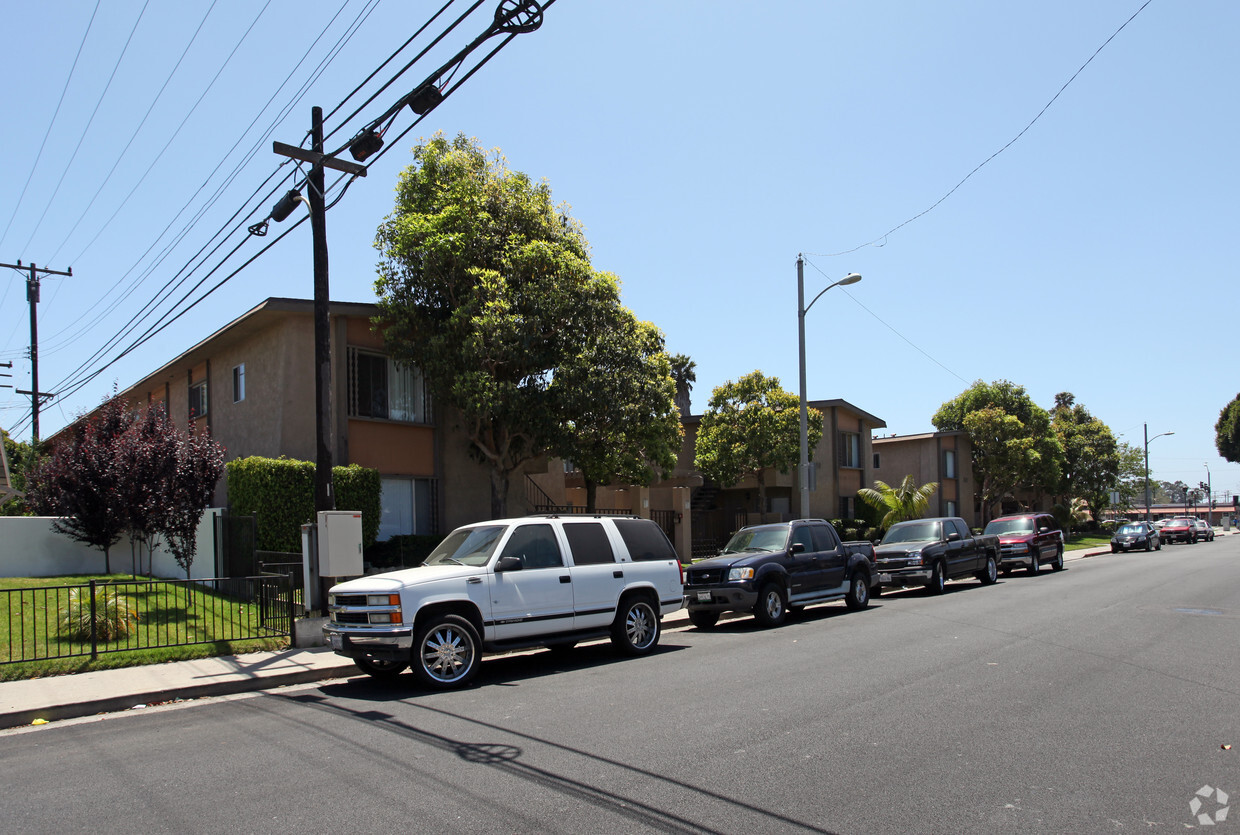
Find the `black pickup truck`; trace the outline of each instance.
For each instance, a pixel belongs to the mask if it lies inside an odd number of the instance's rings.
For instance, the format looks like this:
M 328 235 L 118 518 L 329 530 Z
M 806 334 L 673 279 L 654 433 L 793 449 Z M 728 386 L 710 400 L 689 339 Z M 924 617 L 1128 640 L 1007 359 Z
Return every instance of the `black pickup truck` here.
M 987 585 L 996 582 L 1000 550 L 999 537 L 992 535 L 973 535 L 964 520 L 956 517 L 942 517 L 901 522 L 891 527 L 876 548 L 877 581 L 880 586 L 900 586 L 923 585 L 933 593 L 942 593 L 947 580 L 972 575 Z
M 808 605 L 843 599 L 849 609 L 864 609 L 869 603 L 871 584 L 875 575 L 873 546 L 867 542 L 842 542 L 831 524 L 819 518 L 744 527 L 735 533 L 718 556 L 690 565 L 685 572 L 685 602 L 691 622 L 699 628 L 711 628 L 724 611 L 750 611 L 761 625 L 771 627 L 783 623 L 790 611 L 795 612 Z

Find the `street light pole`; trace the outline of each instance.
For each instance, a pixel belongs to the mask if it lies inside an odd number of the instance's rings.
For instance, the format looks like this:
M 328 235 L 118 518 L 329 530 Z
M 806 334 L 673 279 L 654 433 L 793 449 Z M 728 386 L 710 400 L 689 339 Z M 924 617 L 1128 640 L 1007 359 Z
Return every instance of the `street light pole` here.
M 798 470 L 800 493 L 800 517 L 807 517 L 809 512 L 809 492 L 808 412 L 806 386 L 805 314 L 820 297 L 835 286 L 844 286 L 857 283 L 863 278 L 860 274 L 852 273 L 823 289 L 805 306 L 804 299 L 803 257 L 798 253 L 797 262 L 797 298 L 799 361 L 799 410 L 800 458 Z
M 1145 502 L 1146 508 L 1145 521 L 1151 522 L 1151 503 L 1148 454 L 1148 448 L 1151 441 L 1164 435 L 1174 435 L 1174 431 L 1162 433 L 1151 438 L 1148 435 L 1148 424 L 1143 424 L 1144 444 L 1145 482 Z
M 1203 463 L 1207 471 L 1207 493 L 1206 498 L 1208 522 L 1213 528 L 1213 511 L 1212 484 L 1212 478 L 1208 463 Z

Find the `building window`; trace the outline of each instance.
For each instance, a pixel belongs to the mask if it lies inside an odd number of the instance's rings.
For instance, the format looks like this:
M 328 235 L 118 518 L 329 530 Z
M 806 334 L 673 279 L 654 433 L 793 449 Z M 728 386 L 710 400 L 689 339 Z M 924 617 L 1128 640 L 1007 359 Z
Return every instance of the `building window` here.
M 956 452 L 953 450 L 946 450 L 944 453 L 944 467 L 943 474 L 945 478 L 956 478 Z
M 955 517 L 959 516 L 957 502 L 953 500 L 947 500 L 945 503 L 945 515 L 951 517 Z
M 416 368 L 400 364 L 383 355 L 350 348 L 348 352 L 348 385 L 349 415 L 408 422 L 430 423 L 430 409 L 423 376 Z
M 436 508 L 436 492 L 434 479 L 393 477 L 383 477 L 381 481 L 381 517 L 377 539 L 383 541 L 399 535 L 435 535 L 438 531 Z
M 855 504 L 854 497 L 843 496 L 839 498 L 839 511 L 841 519 L 851 519 L 855 518 Z
M 233 368 L 233 403 L 240 402 L 245 399 L 245 364 L 239 364 Z
M 873 469 L 880 469 L 880 453 L 876 452 L 873 455 Z
M 860 434 L 851 432 L 839 432 L 839 467 L 861 468 L 861 453 Z
M 191 384 L 189 388 L 189 413 L 190 419 L 199 418 L 208 414 L 208 399 L 207 382 L 205 379 L 199 382 Z

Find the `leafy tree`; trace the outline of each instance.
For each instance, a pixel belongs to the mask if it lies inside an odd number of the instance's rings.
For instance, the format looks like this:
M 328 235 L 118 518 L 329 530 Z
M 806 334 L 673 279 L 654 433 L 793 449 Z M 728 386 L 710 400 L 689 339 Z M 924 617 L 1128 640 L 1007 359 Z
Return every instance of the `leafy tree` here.
M 667 473 L 675 466 L 681 433 L 670 361 L 663 349 L 663 335 L 653 324 L 639 321 L 630 310 L 616 306 L 613 320 L 595 331 L 577 355 L 556 370 L 550 389 L 553 407 L 562 418 L 553 451 L 574 463 L 585 478 L 588 511 L 596 510 L 597 485 L 616 482 L 649 486 L 658 472 Z
M 377 231 L 375 244 L 382 254 L 375 286 L 380 312 L 376 322 L 393 357 L 421 368 L 437 404 L 455 410 L 475 456 L 490 466 L 492 515 L 505 516 L 510 475 L 524 462 L 543 453 L 556 437 L 564 418 L 553 407 L 550 385 L 557 371 L 574 358 L 597 324 L 619 302 L 616 281 L 590 267 L 587 242 L 578 223 L 552 204 L 550 186 L 508 168 L 502 156 L 487 153 L 463 135 L 449 142 L 440 134 L 414 150 L 415 164 L 404 170 L 398 182 L 396 206 Z
M 888 528 L 899 522 L 920 518 L 924 515 L 929 505 L 929 500 L 939 486 L 937 481 L 918 486 L 910 473 L 898 487 L 893 487 L 880 480 L 876 480 L 874 488 L 862 488 L 857 495 L 867 504 L 881 512 L 885 512 L 880 521 L 880 527 Z
M 1060 393 L 1051 412 L 1052 428 L 1063 450 L 1060 484 L 1056 492 L 1062 502 L 1072 496 L 1081 497 L 1093 508 L 1104 508 L 1109 505 L 1109 491 L 1116 486 L 1120 465 L 1119 444 L 1108 426 L 1100 420 L 1092 416 L 1084 406 L 1076 403 L 1072 393 Z
M 1136 507 L 1144 508 L 1145 500 L 1145 480 L 1144 457 L 1142 448 L 1119 442 L 1117 454 L 1119 463 L 1115 488 L 1119 494 L 1118 509 L 1127 510 Z M 1151 491 L 1157 485 L 1151 481 Z
M 1220 415 L 1215 427 L 1216 431 L 1216 447 L 1223 458 L 1232 463 L 1240 463 L 1240 393 L 1235 398 L 1221 410 Z
M 174 455 L 175 466 L 163 486 L 163 502 L 165 508 L 161 522 L 162 533 L 176 561 L 189 578 L 196 551 L 197 530 L 206 509 L 211 503 L 216 485 L 224 470 L 224 449 L 204 432 L 192 430 L 188 433 L 176 432 Z
M 1036 493 L 1053 492 L 1061 477 L 1062 446 L 1052 429 L 1049 414 L 1033 402 L 1023 387 L 1004 380 L 988 383 L 979 380 L 951 401 L 944 403 L 931 420 L 939 431 L 965 430 L 971 441 L 973 472 L 983 507 L 983 523 L 989 520 L 992 505 L 1008 494 L 1023 488 Z
M 52 524 L 57 531 L 103 552 L 105 561 L 105 573 L 111 573 L 110 549 L 119 539 L 127 524 L 124 506 L 117 500 L 125 474 L 117 452 L 118 440 L 134 422 L 134 417 L 117 397 L 105 401 L 91 418 L 74 426 L 66 442 L 58 447 L 32 471 L 26 502 L 36 514 L 62 517 Z
M 757 480 L 759 513 L 766 509 L 765 470 L 771 467 L 785 473 L 800 460 L 799 397 L 782 389 L 779 379 L 755 371 L 734 382 L 729 381 L 715 389 L 700 423 L 696 445 L 695 466 L 706 476 L 729 488 L 750 475 Z M 808 442 L 812 450 L 822 438 L 822 414 L 811 408 L 808 421 Z
M 152 572 L 152 555 L 164 534 L 171 509 L 168 504 L 168 486 L 174 477 L 177 466 L 178 431 L 169 418 L 164 404 L 159 403 L 135 413 L 133 423 L 117 441 L 116 452 L 121 468 L 121 477 L 116 496 L 130 537 L 132 564 L 131 571 L 135 576 L 143 570 L 142 559 L 144 550 L 147 558 L 146 573 Z
M 31 472 L 37 464 L 40 458 L 38 450 L 30 443 L 15 441 L 6 430 L 0 429 L 11 487 L 15 491 L 24 493 Z M 0 516 L 8 516 L 29 515 L 30 512 L 23 498 L 16 496 L 11 496 L 6 499 L 0 495 Z
M 686 355 L 678 353 L 670 357 L 671 367 L 671 375 L 676 387 L 675 402 L 682 419 L 690 414 L 691 408 L 690 395 L 693 385 L 696 381 L 696 363 Z

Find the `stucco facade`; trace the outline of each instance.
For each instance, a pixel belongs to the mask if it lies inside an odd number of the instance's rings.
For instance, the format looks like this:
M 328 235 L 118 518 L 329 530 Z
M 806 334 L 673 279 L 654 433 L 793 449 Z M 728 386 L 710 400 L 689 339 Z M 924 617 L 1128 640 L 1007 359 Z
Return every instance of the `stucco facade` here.
M 310 300 L 269 298 L 119 394 L 136 408 L 164 402 L 175 423 L 207 431 L 226 451 L 226 460 L 256 456 L 315 460 L 316 440 L 313 304 Z M 379 470 L 384 480 L 384 518 L 380 532 L 437 533 L 461 517 L 473 522 L 489 510 L 489 485 L 485 469 L 473 462 L 468 469 L 481 473 L 464 475 L 455 444 L 445 452 L 432 407 L 415 373 L 403 371 L 407 399 L 417 407 L 408 407 L 398 416 L 387 408 L 394 386 L 374 386 L 359 408 L 359 368 L 381 369 L 390 385 L 398 373 L 383 353 L 382 337 L 370 328 L 377 309 L 374 304 L 333 302 L 330 306 L 332 395 L 330 438 L 335 465 L 357 464 Z M 470 494 L 479 477 L 487 489 L 486 499 L 476 506 L 445 502 L 444 488 L 451 486 Z M 227 505 L 227 484 L 223 478 L 217 488 L 216 504 Z M 445 480 L 445 460 L 453 463 L 453 477 Z M 378 398 L 383 410 L 376 414 L 371 397 Z M 47 439 L 52 444 L 66 430 Z
M 940 486 L 932 497 L 927 516 L 959 516 L 972 527 L 978 524 L 971 459 L 971 448 L 966 432 L 954 431 L 874 438 L 872 442 L 873 464 L 872 477 L 868 483 L 871 487 L 876 479 L 897 487 L 907 475 L 912 475 L 918 486 L 936 481 Z

